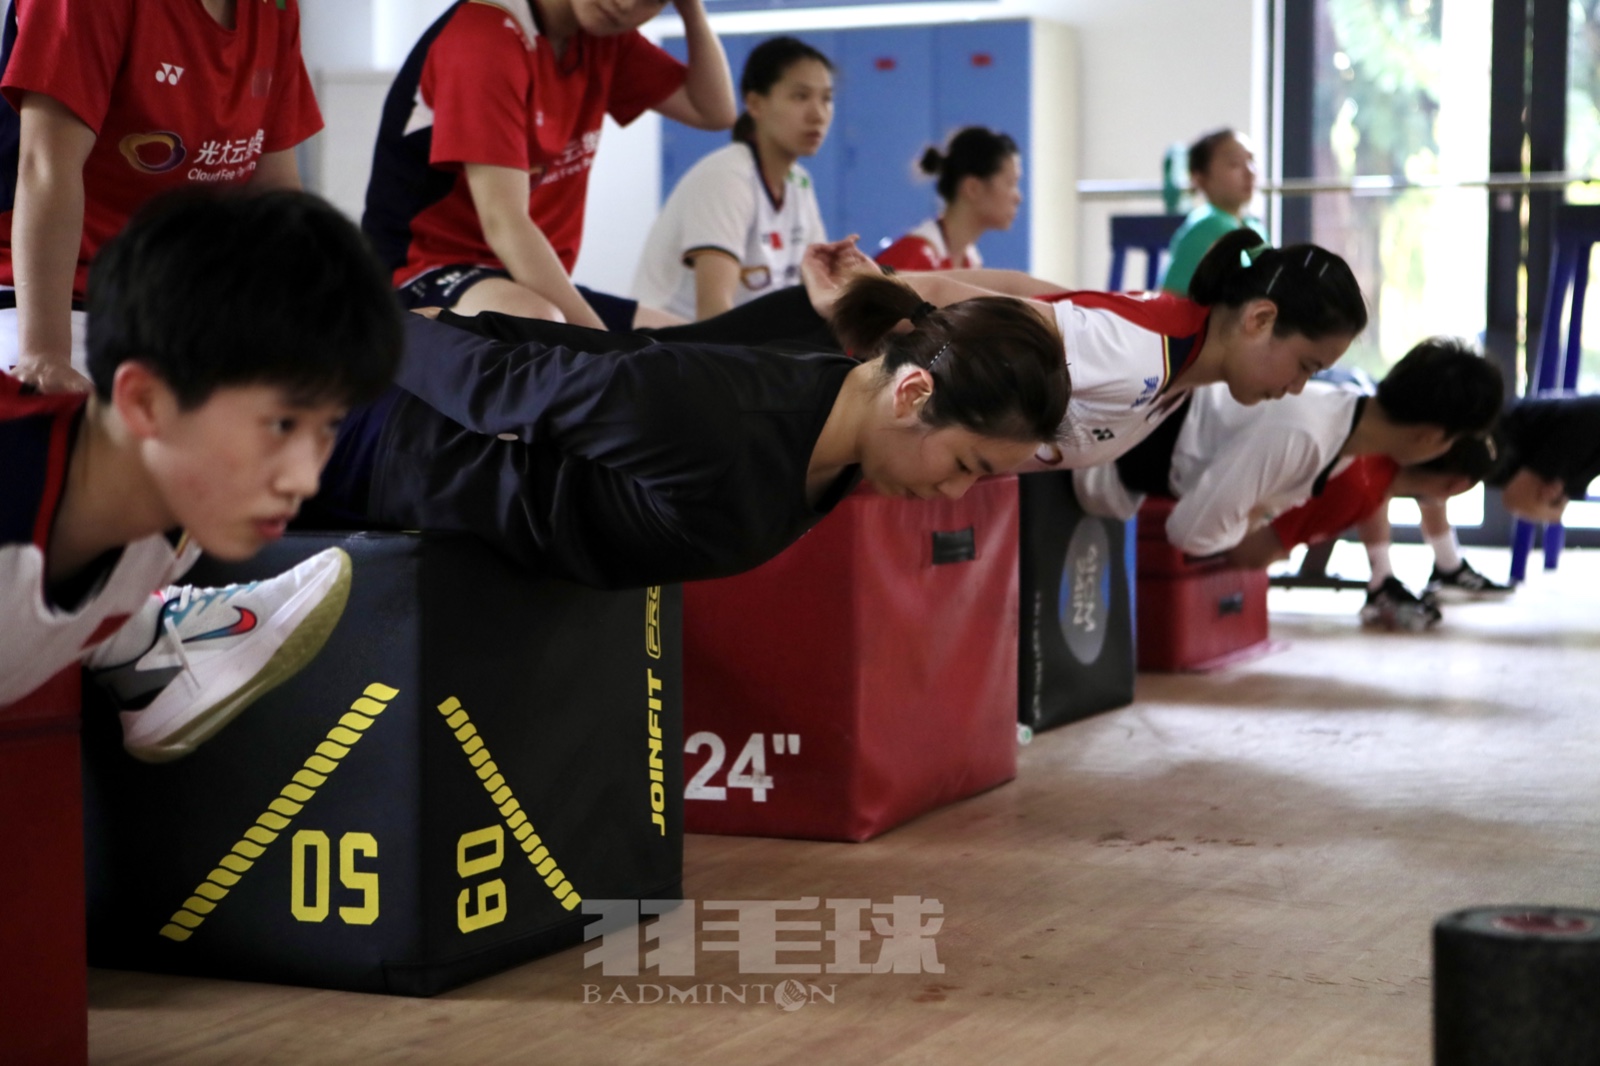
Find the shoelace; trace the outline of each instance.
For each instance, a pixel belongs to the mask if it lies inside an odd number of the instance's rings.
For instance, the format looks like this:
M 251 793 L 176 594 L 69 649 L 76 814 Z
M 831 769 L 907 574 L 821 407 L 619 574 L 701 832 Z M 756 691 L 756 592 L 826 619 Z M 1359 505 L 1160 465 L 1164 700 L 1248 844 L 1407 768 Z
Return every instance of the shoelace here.
M 182 673 L 192 678 L 194 673 L 191 661 L 184 647 L 184 642 L 178 628 L 179 623 L 193 608 L 203 609 L 218 599 L 226 599 L 239 592 L 248 591 L 256 587 L 260 582 L 249 582 L 232 584 L 216 588 L 199 588 L 189 585 L 179 586 L 177 598 L 166 601 L 160 615 L 162 629 L 170 639 L 172 645 L 181 664 Z

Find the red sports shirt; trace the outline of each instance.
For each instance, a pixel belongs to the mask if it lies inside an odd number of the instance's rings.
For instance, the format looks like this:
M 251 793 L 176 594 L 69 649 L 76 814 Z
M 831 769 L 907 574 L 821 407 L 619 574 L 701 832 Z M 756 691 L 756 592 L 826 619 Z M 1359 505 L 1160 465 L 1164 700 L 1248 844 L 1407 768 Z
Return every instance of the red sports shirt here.
M 40 92 L 60 101 L 99 136 L 84 165 L 85 217 L 73 294 L 83 298 L 90 259 L 142 204 L 164 190 L 195 183 L 241 183 L 248 180 L 262 154 L 290 149 L 323 127 L 300 51 L 300 21 L 296 0 L 238 0 L 235 29 L 224 29 L 194 0 L 17 0 L 18 36 L 0 81 L 0 92 L 15 112 L 27 92 Z M 11 246 L 11 201 L 0 212 L 0 284 L 14 285 Z M 10 186 L 14 189 L 16 158 L 12 154 Z
M 486 164 L 529 171 L 532 180 L 528 214 L 549 240 L 568 273 L 574 267 L 581 241 L 589 176 L 606 113 L 623 126 L 671 95 L 684 81 L 687 68 L 633 30 L 605 38 L 576 33 L 559 58 L 536 26 L 526 0 L 462 0 L 437 21 L 411 53 L 388 96 L 362 223 L 401 284 L 434 267 L 466 263 L 504 267 L 485 240 L 465 177 L 464 163 Z

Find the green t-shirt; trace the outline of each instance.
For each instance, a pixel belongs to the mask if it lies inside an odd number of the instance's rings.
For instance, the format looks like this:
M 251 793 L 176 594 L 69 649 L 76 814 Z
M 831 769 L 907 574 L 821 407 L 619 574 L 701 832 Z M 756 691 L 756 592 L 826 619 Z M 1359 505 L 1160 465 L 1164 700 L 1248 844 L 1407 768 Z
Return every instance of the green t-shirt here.
M 1170 260 L 1161 284 L 1161 289 L 1185 296 L 1194 271 L 1204 256 L 1216 241 L 1231 231 L 1247 225 L 1258 233 L 1264 233 L 1263 222 L 1251 216 L 1241 219 L 1216 209 L 1207 203 L 1192 210 L 1169 244 Z

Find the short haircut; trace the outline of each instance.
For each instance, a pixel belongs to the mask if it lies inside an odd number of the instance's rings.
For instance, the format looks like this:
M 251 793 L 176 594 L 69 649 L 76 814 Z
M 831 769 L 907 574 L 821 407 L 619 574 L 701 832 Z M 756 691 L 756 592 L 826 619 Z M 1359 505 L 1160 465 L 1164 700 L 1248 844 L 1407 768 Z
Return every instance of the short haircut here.
M 1425 462 L 1412 465 L 1406 470 L 1418 473 L 1466 477 L 1475 483 L 1482 480 L 1487 476 L 1495 461 L 1495 448 L 1491 440 L 1481 435 L 1469 435 L 1458 438 L 1446 453 Z
M 1377 387 L 1376 399 L 1387 417 L 1397 423 L 1409 425 L 1427 424 L 1442 427 L 1449 436 L 1486 434 L 1494 425 L 1503 402 L 1504 387 L 1500 369 L 1465 341 L 1451 337 L 1433 337 L 1419 343 L 1393 366 Z
M 144 363 L 172 389 L 183 409 L 198 407 L 220 387 L 266 384 L 284 388 L 296 402 L 359 403 L 376 397 L 393 379 L 402 346 L 401 314 L 390 279 L 355 226 L 332 206 L 310 194 L 286 190 L 257 193 L 194 187 L 152 199 L 99 253 L 91 266 L 88 288 L 88 365 L 97 395 L 108 400 L 117 368 L 129 359 Z
M 1239 140 L 1241 136 L 1238 131 L 1232 128 L 1222 128 L 1203 135 L 1189 146 L 1187 157 L 1188 170 L 1191 175 L 1206 174 L 1217 149 L 1230 140 Z

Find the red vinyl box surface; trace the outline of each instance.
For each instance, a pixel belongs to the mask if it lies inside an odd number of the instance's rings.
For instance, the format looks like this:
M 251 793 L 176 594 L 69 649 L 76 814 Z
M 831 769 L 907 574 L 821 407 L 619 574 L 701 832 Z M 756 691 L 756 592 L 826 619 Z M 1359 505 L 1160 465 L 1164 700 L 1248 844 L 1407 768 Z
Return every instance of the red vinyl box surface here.
M 859 490 L 783 554 L 745 575 L 684 586 L 685 827 L 688 831 L 863 841 L 923 813 L 1010 780 L 1016 773 L 1019 501 L 1015 477 L 983 480 L 959 501 L 893 499 Z
M 1165 539 L 1165 522 L 1173 501 L 1152 497 L 1140 509 L 1137 593 L 1138 666 L 1142 671 L 1169 672 L 1210 669 L 1255 650 L 1268 641 L 1267 595 L 1268 581 L 1264 571 L 1227 568 L 1216 561 L 1191 561 Z
M 79 747 L 80 671 L 76 664 L 16 704 L 0 707 L 0 851 L 11 864 L 0 878 L 0 1063 L 58 1066 L 87 1061 L 85 885 L 82 790 Z

